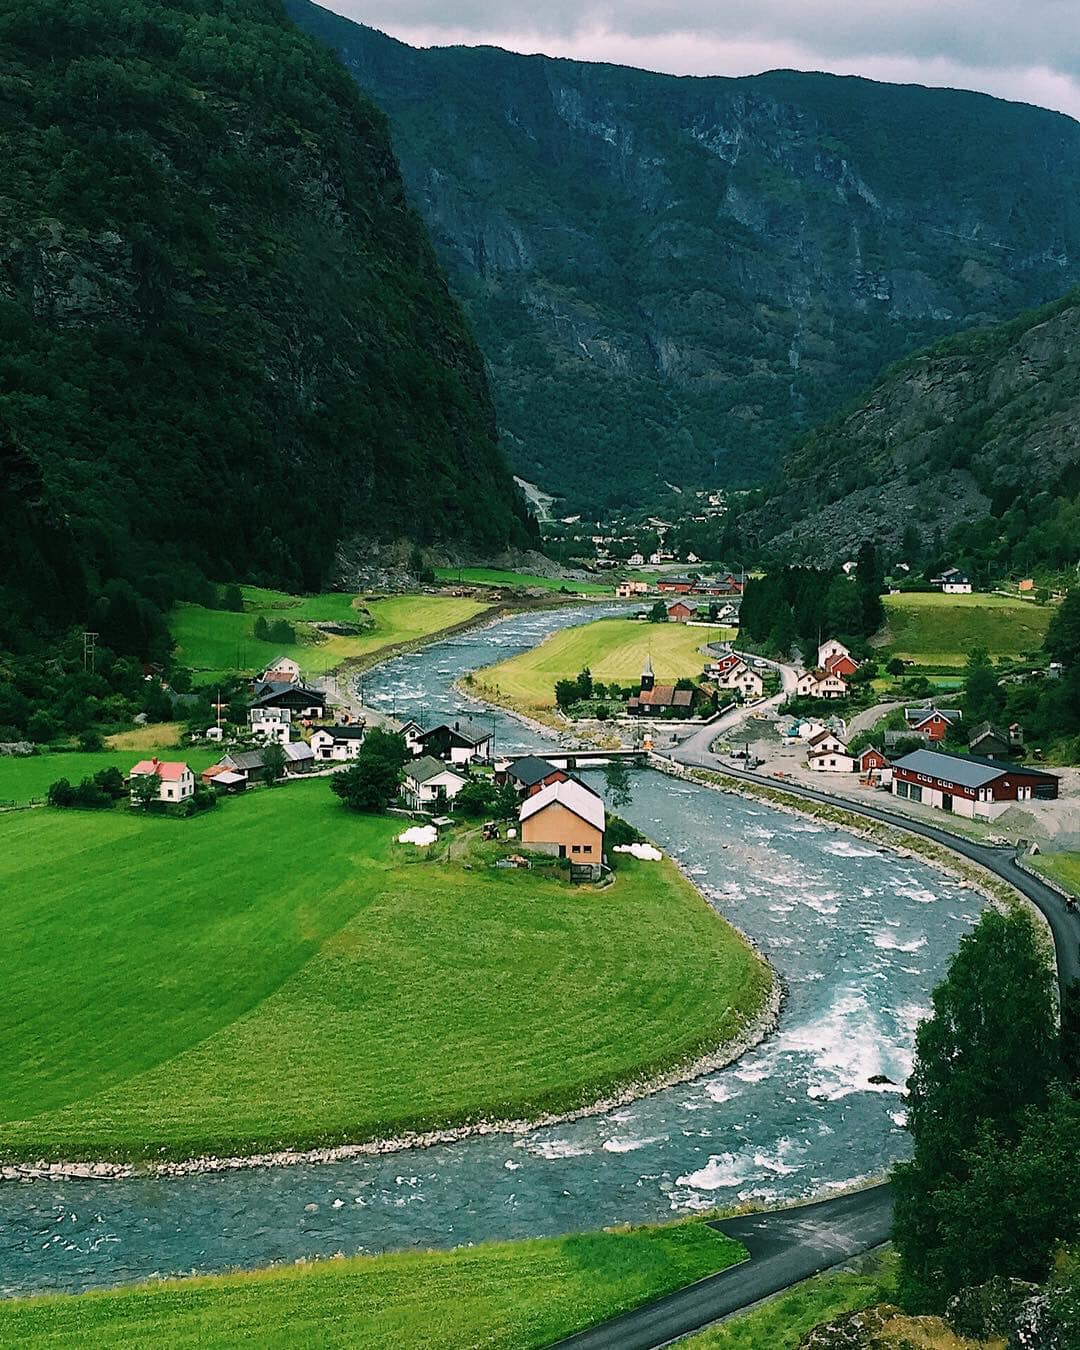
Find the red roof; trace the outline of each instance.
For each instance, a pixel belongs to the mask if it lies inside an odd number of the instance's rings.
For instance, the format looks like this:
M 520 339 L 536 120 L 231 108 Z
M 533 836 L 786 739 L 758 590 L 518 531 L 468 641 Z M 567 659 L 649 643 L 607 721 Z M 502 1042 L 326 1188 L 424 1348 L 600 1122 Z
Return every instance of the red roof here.
M 161 761 L 156 759 L 139 761 L 130 771 L 130 777 L 156 774 L 164 781 L 176 781 L 191 771 L 185 762 L 173 761 Z

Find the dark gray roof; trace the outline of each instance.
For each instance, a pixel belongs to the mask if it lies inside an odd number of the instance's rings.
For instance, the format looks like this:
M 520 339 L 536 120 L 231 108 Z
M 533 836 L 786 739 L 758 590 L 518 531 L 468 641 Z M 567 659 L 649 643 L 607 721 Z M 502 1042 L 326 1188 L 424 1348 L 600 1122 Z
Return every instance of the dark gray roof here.
M 468 743 L 475 745 L 491 738 L 491 729 L 464 718 L 456 718 L 451 722 L 439 723 L 425 730 L 421 735 L 421 739 L 425 738 L 444 728 Z
M 932 717 L 936 713 L 949 722 L 954 722 L 961 719 L 961 711 L 957 709 L 947 709 L 934 706 L 927 707 L 917 706 L 904 709 L 906 720 L 920 722 Z
M 290 695 L 300 695 L 305 704 L 313 706 L 325 706 L 325 696 L 321 691 L 312 690 L 300 685 L 289 683 L 267 682 L 260 686 L 252 706 L 257 707 L 275 703 L 279 698 Z
M 223 756 L 221 762 L 245 772 L 261 769 L 263 765 L 263 750 L 249 750 L 247 751 L 232 751 Z
M 329 733 L 336 740 L 363 740 L 366 733 L 366 728 L 362 723 L 357 725 L 322 727 L 315 730 Z
M 512 764 L 508 771 L 509 775 L 520 781 L 526 786 L 531 786 L 541 781 L 550 774 L 558 771 L 554 765 L 537 756 L 525 756 Z
M 289 762 L 299 762 L 314 758 L 314 751 L 310 745 L 303 741 L 285 743 L 282 747 Z
M 1039 777 L 1049 781 L 1057 781 L 1055 777 L 1038 769 L 1006 764 L 1001 761 L 971 756 L 963 756 L 925 749 L 917 749 L 895 761 L 894 767 L 944 780 L 962 786 L 974 789 L 984 786 L 998 778 L 1018 774 Z
M 441 774 L 451 773 L 462 780 L 465 776 L 449 765 L 430 756 L 423 756 L 410 765 L 405 772 L 406 777 L 419 783 L 423 783 Z

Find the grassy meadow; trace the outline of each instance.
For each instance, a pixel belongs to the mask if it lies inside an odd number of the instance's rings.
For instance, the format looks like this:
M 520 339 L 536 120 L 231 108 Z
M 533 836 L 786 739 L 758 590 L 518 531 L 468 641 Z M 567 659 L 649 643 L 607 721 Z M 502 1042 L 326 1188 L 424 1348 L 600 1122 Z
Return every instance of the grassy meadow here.
M 243 613 L 208 609 L 192 604 L 179 604 L 172 614 L 171 627 L 176 644 L 175 659 L 195 671 L 200 679 L 236 672 L 255 673 L 281 654 L 296 659 L 306 674 L 321 675 L 349 659 L 363 657 L 387 647 L 428 637 L 436 632 L 471 619 L 487 608 L 482 602 L 467 598 L 421 595 L 392 596 L 367 603 L 375 625 L 356 636 L 319 635 L 310 625 L 313 621 L 350 623 L 359 621 L 358 597 L 337 593 L 300 597 L 253 587 L 243 587 L 245 606 Z M 261 616 L 269 623 L 282 618 L 296 628 L 298 641 L 290 645 L 259 641 L 253 637 L 254 622 Z
M 934 592 L 883 596 L 887 617 L 882 653 L 883 660 L 894 656 L 927 668 L 963 667 L 972 648 L 985 647 L 992 657 L 1017 657 L 1040 649 L 1053 611 L 1050 607 L 991 594 L 950 595 Z
M 105 768 L 116 767 L 126 775 L 136 761 L 156 755 L 162 759 L 184 759 L 196 773 L 216 762 L 222 751 L 212 747 L 178 750 L 174 743 L 144 744 L 131 748 L 107 748 L 99 752 L 61 751 L 43 753 L 27 757 L 0 757 L 0 804 L 21 803 L 44 798 L 49 786 L 59 778 L 67 778 L 73 785 Z
M 492 700 L 530 712 L 549 711 L 555 707 L 554 684 L 559 680 L 574 677 L 587 666 L 596 681 L 636 684 L 647 656 L 651 657 L 657 683 L 674 683 L 678 678 L 700 676 L 705 659 L 702 649 L 707 642 L 729 639 L 735 630 L 718 626 L 708 628 L 675 624 L 652 624 L 630 619 L 610 618 L 559 631 L 529 651 L 474 673 L 474 689 Z
M 318 781 L 254 792 L 192 819 L 40 809 L 0 815 L 0 990 L 0 1157 L 141 1158 L 239 1153 L 360 1140 L 479 1119 L 536 1114 L 580 1105 L 647 1070 L 674 1065 L 733 1036 L 760 1005 L 770 982 L 767 969 L 670 864 L 623 862 L 612 889 L 573 888 L 540 873 L 494 870 L 478 854 L 475 868 L 423 860 L 393 840 L 401 820 L 351 814 Z
M 1026 859 L 1030 864 L 1060 886 L 1076 895 L 1080 896 L 1080 853 L 1072 852 L 1042 853 Z
M 244 1344 L 275 1347 L 313 1346 L 386 1350 L 437 1344 L 447 1350 L 517 1350 L 541 1346 L 732 1265 L 746 1256 L 739 1244 L 693 1221 L 666 1226 L 472 1247 L 445 1252 L 408 1253 L 346 1259 L 218 1277 L 199 1277 L 90 1294 L 0 1302 L 0 1342 L 28 1347 L 80 1347 L 93 1344 L 124 1348 L 174 1346 L 212 1350 Z
M 505 570 L 484 568 L 436 568 L 436 575 L 440 581 L 480 586 L 540 588 L 557 592 L 564 591 L 581 595 L 612 595 L 615 582 L 609 584 L 547 577 Z

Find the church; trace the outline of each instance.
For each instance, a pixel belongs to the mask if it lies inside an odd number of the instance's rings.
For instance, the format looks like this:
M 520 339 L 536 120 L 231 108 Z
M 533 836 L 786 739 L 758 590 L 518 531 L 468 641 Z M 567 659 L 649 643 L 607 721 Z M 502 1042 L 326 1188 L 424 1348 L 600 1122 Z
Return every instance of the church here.
M 627 703 L 627 713 L 638 715 L 662 714 L 670 709 L 686 717 L 694 715 L 697 706 L 703 698 L 702 692 L 696 686 L 688 689 L 666 684 L 656 684 L 650 656 L 647 656 L 641 676 L 638 694 L 630 698 Z

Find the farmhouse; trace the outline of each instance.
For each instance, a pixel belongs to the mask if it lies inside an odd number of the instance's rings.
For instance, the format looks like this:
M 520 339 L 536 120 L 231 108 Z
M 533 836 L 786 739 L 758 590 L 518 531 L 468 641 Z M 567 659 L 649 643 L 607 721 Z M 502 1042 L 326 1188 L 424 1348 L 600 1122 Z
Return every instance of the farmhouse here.
M 689 577 L 681 576 L 660 578 L 656 583 L 656 587 L 661 593 L 684 594 L 690 594 L 694 589 L 694 583 Z
M 469 780 L 467 776 L 439 760 L 425 755 L 418 759 L 406 769 L 402 789 L 402 794 L 406 804 L 412 810 L 430 810 L 437 809 L 452 801 Z
M 892 766 L 882 751 L 873 746 L 869 746 L 858 755 L 857 766 L 860 774 L 870 782 L 879 782 L 886 784 L 892 782 Z
M 318 728 L 311 736 L 310 745 L 316 759 L 322 761 L 343 761 L 356 758 L 359 754 L 365 735 L 365 726 L 362 722 L 354 725 L 325 727 Z
M 418 750 L 413 752 L 446 760 L 453 764 L 462 765 L 477 761 L 488 761 L 491 757 L 491 730 L 466 719 L 458 718 L 451 724 L 439 724 L 423 731 L 414 740 Z
M 325 698 L 321 692 L 309 689 L 298 683 L 283 681 L 265 681 L 256 686 L 252 708 L 286 708 L 295 716 L 303 718 L 322 718 L 325 712 Z
M 134 779 L 157 775 L 160 781 L 157 796 L 158 801 L 169 803 L 182 801 L 194 795 L 195 783 L 193 772 L 185 762 L 169 761 L 161 761 L 156 758 L 135 763 L 129 774 L 129 783 L 132 788 L 132 802 L 136 801 L 134 790 Z
M 854 674 L 859 668 L 859 664 L 851 655 L 850 651 L 836 639 L 830 639 L 818 646 L 817 661 L 818 667 L 831 674 L 846 678 Z
M 299 683 L 301 679 L 301 670 L 299 664 L 294 660 L 283 655 L 274 659 L 259 677 L 257 683 Z
M 932 707 L 909 707 L 904 709 L 905 722 L 910 730 L 932 742 L 943 740 L 950 726 L 961 721 L 962 713 L 955 709 L 939 709 Z
M 519 811 L 522 843 L 533 845 L 546 845 L 560 857 L 567 857 L 573 862 L 602 863 L 605 823 L 605 811 L 602 799 L 578 781 L 569 779 L 548 785 L 524 800 Z
M 941 576 L 931 579 L 931 584 L 940 586 L 944 594 L 971 594 L 973 589 L 970 577 L 956 568 L 949 568 L 942 572 Z
M 1057 799 L 1059 779 L 1040 770 L 991 760 L 957 755 L 929 749 L 919 749 L 897 760 L 893 767 L 892 791 L 896 796 L 960 815 L 993 820 L 1016 802 Z
M 705 668 L 705 674 L 718 689 L 733 689 L 739 691 L 746 700 L 760 698 L 764 689 L 763 679 L 758 673 L 750 669 L 736 653 L 728 652 L 709 663 Z
M 252 707 L 248 713 L 249 728 L 253 736 L 261 737 L 265 740 L 284 744 L 290 740 L 292 712 L 287 708 L 279 707 Z
M 998 727 L 985 720 L 972 729 L 968 744 L 969 753 L 983 757 L 995 759 L 1022 755 L 1024 748 L 1022 729 L 1018 723 L 1011 724 L 1007 730 Z
M 819 772 L 852 772 L 854 768 L 854 758 L 848 754 L 846 745 L 836 734 L 829 730 L 823 730 L 809 740 L 807 752 L 807 764 L 811 770 Z
M 696 615 L 696 610 L 685 602 L 680 600 L 667 607 L 667 617 L 669 622 L 685 623 Z
M 504 771 L 496 773 L 496 782 L 510 782 L 521 795 L 530 796 L 555 782 L 568 781 L 569 775 L 566 771 L 551 764 L 546 760 L 536 756 L 526 756 L 508 764 Z
M 848 691 L 846 683 L 839 675 L 833 674 L 820 667 L 816 667 L 799 676 L 796 687 L 796 692 L 799 696 L 823 699 L 834 699 L 846 697 Z

